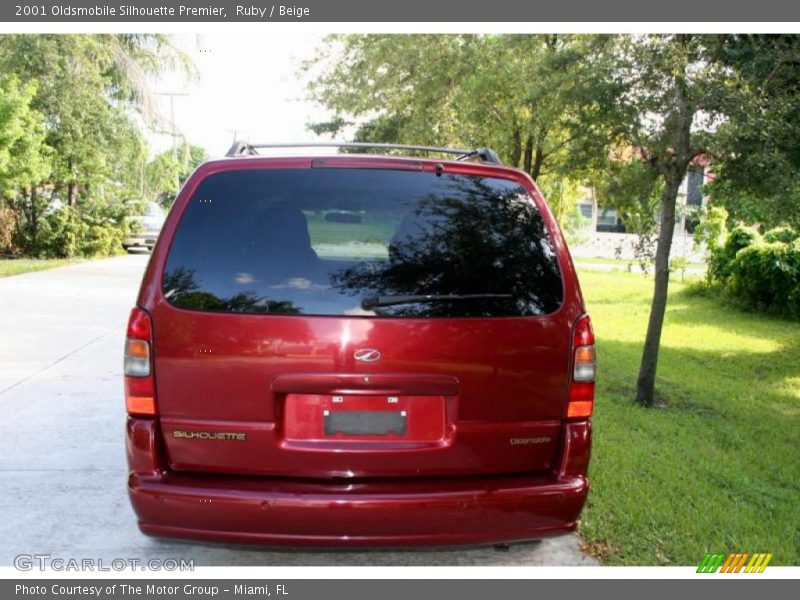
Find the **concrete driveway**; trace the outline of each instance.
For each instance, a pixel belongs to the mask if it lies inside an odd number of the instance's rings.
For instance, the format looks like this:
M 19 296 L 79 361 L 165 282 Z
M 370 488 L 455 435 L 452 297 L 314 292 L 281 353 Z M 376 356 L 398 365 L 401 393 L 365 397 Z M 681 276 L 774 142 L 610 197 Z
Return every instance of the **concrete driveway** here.
M 125 415 L 122 395 L 121 354 L 126 323 L 148 256 L 132 255 L 0 279 L 0 495 L 0 565 L 12 565 L 16 554 L 47 554 L 61 558 L 140 559 L 161 558 L 194 559 L 196 565 L 577 565 L 597 563 L 580 552 L 578 537 L 568 536 L 535 543 L 517 544 L 502 552 L 491 547 L 417 551 L 278 551 L 244 547 L 164 541 L 141 535 L 127 500 L 123 429 Z

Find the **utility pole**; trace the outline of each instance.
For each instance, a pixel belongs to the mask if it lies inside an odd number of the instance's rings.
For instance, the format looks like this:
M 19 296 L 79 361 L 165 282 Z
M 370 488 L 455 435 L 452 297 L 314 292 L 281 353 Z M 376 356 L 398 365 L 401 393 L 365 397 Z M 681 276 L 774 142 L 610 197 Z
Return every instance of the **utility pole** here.
M 242 139 L 247 141 L 247 131 L 240 129 L 227 129 L 226 131 L 233 134 L 232 144 L 235 144 L 240 138 L 240 134 L 242 134 Z
M 174 98 L 177 96 L 189 96 L 189 93 L 185 92 L 157 92 L 156 95 L 169 96 L 170 106 L 171 136 L 172 136 L 172 153 L 173 159 L 177 161 L 177 139 L 178 135 L 175 120 Z M 175 187 L 176 193 L 180 186 L 180 183 L 177 171 L 175 174 Z

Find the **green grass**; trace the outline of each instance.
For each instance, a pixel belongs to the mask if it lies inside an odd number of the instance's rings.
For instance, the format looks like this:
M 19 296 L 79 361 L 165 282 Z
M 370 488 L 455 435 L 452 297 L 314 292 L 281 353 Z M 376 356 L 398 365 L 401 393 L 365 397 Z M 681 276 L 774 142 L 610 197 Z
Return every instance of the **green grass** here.
M 600 257 L 596 258 L 592 257 L 573 257 L 573 260 L 576 265 L 587 264 L 592 264 L 615 265 L 621 268 L 627 269 L 628 265 L 632 265 L 634 272 L 640 272 L 639 262 L 635 260 L 618 259 L 610 258 L 604 258 Z M 699 262 L 688 262 L 686 268 L 689 269 L 706 269 L 706 264 Z M 649 263 L 652 268 L 653 263 Z
M 590 497 L 580 523 L 580 532 L 606 563 L 633 565 L 697 565 L 706 552 L 773 552 L 772 564 L 800 565 L 800 324 L 742 312 L 720 304 L 716 299 L 692 293 L 688 285 L 672 282 L 659 362 L 657 392 L 663 407 L 643 410 L 634 403 L 636 380 L 652 290 L 652 279 L 635 273 L 582 271 L 581 282 L 598 340 L 598 387 L 595 415 Z
M 0 259 L 0 277 L 6 277 L 34 271 L 49 269 L 63 266 L 74 263 L 75 259 L 39 259 L 20 258 L 16 259 Z

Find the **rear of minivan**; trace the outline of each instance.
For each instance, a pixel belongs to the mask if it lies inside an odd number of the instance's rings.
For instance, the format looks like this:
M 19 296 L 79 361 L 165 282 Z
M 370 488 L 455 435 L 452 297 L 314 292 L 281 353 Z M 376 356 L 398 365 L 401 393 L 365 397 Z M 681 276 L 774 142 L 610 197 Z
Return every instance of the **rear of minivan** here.
M 509 542 L 573 531 L 586 497 L 594 387 L 594 337 L 567 248 L 550 211 L 530 177 L 517 170 L 479 163 L 368 156 L 341 155 L 315 158 L 232 157 L 202 164 L 181 190 L 152 255 L 127 332 L 125 367 L 130 497 L 143 532 L 156 535 L 274 545 L 433 545 Z

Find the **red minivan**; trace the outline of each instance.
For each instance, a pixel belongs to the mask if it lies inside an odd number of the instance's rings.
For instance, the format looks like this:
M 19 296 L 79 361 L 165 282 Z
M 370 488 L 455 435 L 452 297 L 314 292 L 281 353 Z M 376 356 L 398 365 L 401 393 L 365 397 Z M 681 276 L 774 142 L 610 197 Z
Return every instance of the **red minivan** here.
M 201 164 L 181 189 L 152 254 L 128 328 L 125 353 L 129 494 L 142 532 L 162 536 L 286 546 L 417 546 L 511 542 L 573 531 L 586 498 L 595 371 L 594 337 L 570 256 L 556 221 L 534 182 L 520 170 L 503 167 L 490 150 L 462 152 L 452 160 L 349 154 L 308 157 L 267 157 L 256 154 L 257 146 L 239 144 L 226 158 Z

